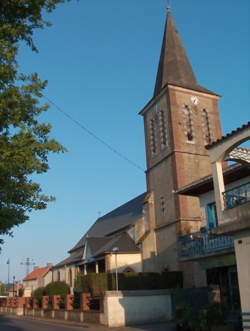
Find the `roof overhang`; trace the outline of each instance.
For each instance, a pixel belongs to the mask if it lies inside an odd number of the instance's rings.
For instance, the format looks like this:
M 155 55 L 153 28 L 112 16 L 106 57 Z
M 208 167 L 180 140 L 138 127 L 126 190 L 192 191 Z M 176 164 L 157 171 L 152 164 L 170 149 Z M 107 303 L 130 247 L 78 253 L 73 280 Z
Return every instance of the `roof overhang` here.
M 193 196 L 198 196 L 205 193 L 213 190 L 214 189 L 213 184 L 213 180 L 212 175 L 210 175 L 188 185 L 176 191 L 177 195 L 178 194 Z M 249 170 L 249 166 L 236 164 L 228 167 L 224 169 L 224 181 L 226 185 L 230 183 L 250 175 Z

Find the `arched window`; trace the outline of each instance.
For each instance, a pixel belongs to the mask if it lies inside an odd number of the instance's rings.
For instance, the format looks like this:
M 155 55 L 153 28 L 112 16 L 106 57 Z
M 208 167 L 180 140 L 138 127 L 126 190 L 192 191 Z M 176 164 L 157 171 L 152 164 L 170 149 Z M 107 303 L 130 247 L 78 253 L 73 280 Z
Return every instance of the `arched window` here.
M 184 108 L 185 128 L 185 132 L 188 141 L 193 141 L 194 137 L 193 133 L 192 116 L 192 112 L 189 106 L 185 105 Z
M 203 109 L 202 112 L 203 121 L 204 135 L 205 145 L 210 144 L 211 142 L 211 133 L 209 120 L 208 111 L 205 109 Z
M 151 154 L 154 155 L 157 153 L 157 125 L 155 117 L 150 120 L 150 138 L 149 136 L 150 142 L 150 146 Z
M 134 271 L 131 267 L 127 267 L 122 271 L 125 273 L 134 272 Z
M 168 145 L 167 130 L 166 119 L 166 115 L 164 111 L 162 110 L 160 110 L 159 113 L 159 123 L 160 141 L 160 145 L 162 149 L 166 147 Z
M 166 214 L 166 204 L 165 199 L 162 195 L 160 198 L 160 208 L 162 216 L 165 216 Z

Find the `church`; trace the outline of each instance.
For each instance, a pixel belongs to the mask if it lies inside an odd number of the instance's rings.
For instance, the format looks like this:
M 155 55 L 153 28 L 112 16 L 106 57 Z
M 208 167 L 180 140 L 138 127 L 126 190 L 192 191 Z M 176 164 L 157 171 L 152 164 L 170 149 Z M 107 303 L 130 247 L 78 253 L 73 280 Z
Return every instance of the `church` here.
M 152 98 L 139 113 L 143 117 L 144 123 L 146 158 L 146 175 L 147 191 L 127 202 L 105 215 L 97 219 L 91 227 L 69 252 L 70 256 L 53 267 L 53 280 L 64 280 L 73 288 L 74 279 L 77 272 L 114 272 L 117 267 L 119 272 L 148 272 L 183 271 L 184 287 L 206 286 L 206 278 L 205 271 L 200 269 L 200 264 L 193 259 L 180 258 L 179 249 L 179 240 L 186 235 L 199 232 L 203 226 L 200 203 L 198 195 L 182 193 L 181 189 L 212 175 L 207 146 L 221 138 L 221 129 L 218 108 L 219 94 L 199 85 L 193 70 L 169 8 L 168 8 L 155 86 Z

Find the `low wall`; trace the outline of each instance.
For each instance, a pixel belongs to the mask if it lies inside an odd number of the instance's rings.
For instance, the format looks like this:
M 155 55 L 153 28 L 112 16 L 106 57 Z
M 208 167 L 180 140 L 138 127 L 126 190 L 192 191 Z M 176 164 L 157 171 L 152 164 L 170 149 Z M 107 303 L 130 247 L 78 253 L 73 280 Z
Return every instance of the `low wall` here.
M 157 322 L 170 320 L 172 316 L 172 307 L 171 292 L 167 290 L 144 290 L 140 291 L 106 291 L 104 299 L 104 315 L 100 322 L 109 327 L 116 327 L 135 324 Z
M 12 314 L 16 314 L 17 310 L 17 308 L 7 307 L 0 307 L 0 312 L 3 313 Z
M 170 320 L 172 316 L 172 300 L 171 291 L 167 290 L 140 290 L 136 291 L 107 291 L 104 296 L 103 303 L 100 311 L 89 310 L 89 308 L 83 305 L 82 309 L 76 310 L 67 310 L 27 308 L 23 305 L 22 307 L 0 307 L 0 312 L 8 314 L 14 314 L 32 316 L 36 318 L 47 318 L 62 320 L 68 320 L 78 322 L 85 322 L 105 325 L 109 327 L 113 327 L 164 321 Z
M 84 317 L 85 313 L 83 312 L 78 311 L 80 310 L 71 310 L 73 311 L 69 311 L 68 310 L 66 319 L 70 321 L 78 322 L 82 322 L 84 321 Z

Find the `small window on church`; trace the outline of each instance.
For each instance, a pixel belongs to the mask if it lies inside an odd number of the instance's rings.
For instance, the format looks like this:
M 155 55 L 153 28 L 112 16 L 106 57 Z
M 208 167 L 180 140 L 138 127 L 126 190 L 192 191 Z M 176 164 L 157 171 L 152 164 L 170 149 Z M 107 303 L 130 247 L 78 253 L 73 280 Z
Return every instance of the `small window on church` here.
M 192 112 L 189 106 L 185 105 L 184 108 L 184 114 L 185 122 L 184 124 L 185 128 L 185 132 L 188 141 L 193 141 L 194 139 L 193 129 L 192 118 Z
M 211 133 L 209 120 L 208 111 L 205 109 L 204 108 L 202 112 L 203 122 L 204 137 L 205 145 L 212 143 L 211 142 Z
M 159 113 L 159 122 L 160 140 L 160 144 L 162 149 L 166 147 L 168 145 L 167 132 L 166 118 L 165 113 L 163 110 L 160 110 Z
M 143 217 L 145 229 L 146 231 L 150 230 L 150 224 L 149 209 L 149 205 L 150 204 L 146 203 L 143 205 L 142 214 L 143 212 Z
M 166 209 L 165 198 L 164 197 L 160 197 L 160 209 L 163 216 L 166 215 Z
M 154 155 L 157 153 L 157 132 L 156 119 L 154 118 L 153 117 L 150 121 L 150 146 L 151 154 Z

